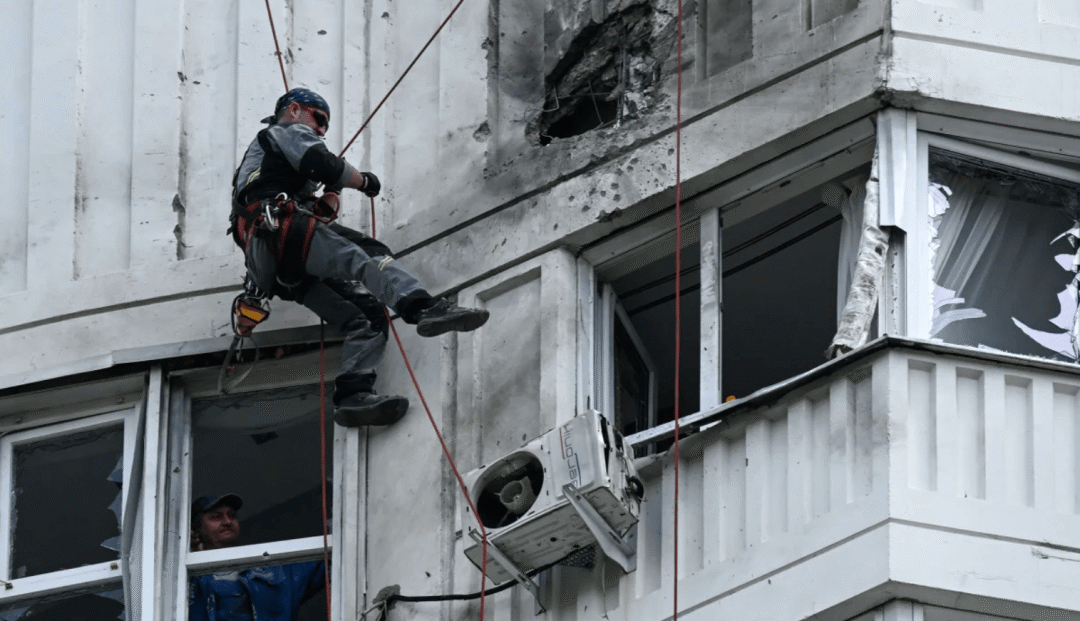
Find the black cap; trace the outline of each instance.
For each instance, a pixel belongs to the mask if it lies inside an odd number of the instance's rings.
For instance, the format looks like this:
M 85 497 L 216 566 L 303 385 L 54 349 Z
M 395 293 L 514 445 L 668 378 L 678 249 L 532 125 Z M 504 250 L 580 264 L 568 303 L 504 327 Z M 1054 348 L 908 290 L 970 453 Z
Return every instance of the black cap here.
M 219 505 L 223 504 L 236 510 L 239 510 L 243 504 L 242 498 L 235 494 L 230 493 L 222 495 L 211 495 L 203 496 L 195 500 L 191 506 L 191 512 L 193 517 L 199 514 L 212 509 Z

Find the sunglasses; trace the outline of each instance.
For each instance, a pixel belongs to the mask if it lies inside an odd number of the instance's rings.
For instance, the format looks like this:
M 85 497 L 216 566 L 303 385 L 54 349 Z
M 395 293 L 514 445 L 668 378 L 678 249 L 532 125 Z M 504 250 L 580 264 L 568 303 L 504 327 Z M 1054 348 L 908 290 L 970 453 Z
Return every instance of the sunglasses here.
M 305 106 L 305 109 L 307 109 L 318 126 L 324 128 L 328 128 L 328 119 L 327 115 L 323 112 L 319 110 Z

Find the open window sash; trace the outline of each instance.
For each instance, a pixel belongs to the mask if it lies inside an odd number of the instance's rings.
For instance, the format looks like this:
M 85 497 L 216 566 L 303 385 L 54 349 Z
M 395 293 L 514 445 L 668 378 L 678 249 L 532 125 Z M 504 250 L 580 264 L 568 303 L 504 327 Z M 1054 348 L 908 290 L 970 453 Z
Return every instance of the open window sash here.
M 610 284 L 603 284 L 600 290 L 600 303 L 596 306 L 598 332 L 596 357 L 597 381 L 597 409 L 607 417 L 623 435 L 629 435 L 648 429 L 656 424 L 658 378 L 655 366 L 645 347 L 641 338 Z

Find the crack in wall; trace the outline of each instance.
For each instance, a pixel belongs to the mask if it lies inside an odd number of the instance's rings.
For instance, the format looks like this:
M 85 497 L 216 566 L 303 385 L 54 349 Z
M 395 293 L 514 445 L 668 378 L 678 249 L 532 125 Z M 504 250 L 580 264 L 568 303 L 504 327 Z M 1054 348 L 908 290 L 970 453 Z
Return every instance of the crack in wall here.
M 172 208 L 177 215 L 177 223 L 173 230 L 173 234 L 176 239 L 176 256 L 177 260 L 183 260 L 185 257 L 185 250 L 188 246 L 184 243 L 184 229 L 186 217 L 186 209 L 178 193 L 173 197 Z

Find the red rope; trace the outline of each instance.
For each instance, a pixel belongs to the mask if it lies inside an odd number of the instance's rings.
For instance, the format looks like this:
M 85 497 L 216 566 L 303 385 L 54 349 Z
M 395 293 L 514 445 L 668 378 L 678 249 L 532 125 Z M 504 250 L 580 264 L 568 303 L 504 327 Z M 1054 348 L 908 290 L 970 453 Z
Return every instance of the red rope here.
M 430 422 L 436 434 L 445 455 L 479 527 L 482 539 L 482 577 L 480 589 L 480 604 L 479 617 L 480 621 L 484 621 L 485 615 L 486 574 L 488 545 L 487 534 L 478 512 L 472 500 L 467 488 L 426 401 L 394 324 L 388 310 L 383 308 L 395 339 L 413 383 Z
M 487 534 L 476 507 L 472 500 L 465 483 L 460 473 L 427 403 L 396 328 L 388 310 L 384 306 L 384 312 L 406 367 L 429 420 L 441 446 L 443 452 L 450 466 L 469 507 L 478 524 L 482 540 L 482 552 L 479 620 L 484 621 L 485 615 L 486 571 L 488 556 L 488 541 Z M 372 237 L 375 238 L 375 207 L 374 198 L 370 197 Z
M 270 6 L 269 0 L 266 0 L 266 5 L 268 16 L 276 51 L 276 56 L 277 56 L 286 93 L 289 89 L 289 88 L 283 63 L 282 54 L 279 47 Z
M 405 350 L 388 311 L 384 308 L 390 326 L 414 385 L 442 448 L 470 508 L 477 521 L 482 537 L 482 574 L 479 619 L 483 621 L 485 616 L 485 591 L 488 544 L 487 534 L 478 512 L 469 494 L 466 486 L 424 397 Z M 325 418 L 325 388 L 324 323 L 320 325 L 320 406 L 323 531 L 324 541 L 324 561 L 328 562 L 327 501 L 325 466 L 326 457 Z M 447 16 L 350 140 L 341 151 L 342 156 L 358 137 L 385 103 L 463 3 L 465 0 L 459 0 Z M 266 6 L 281 72 L 286 91 L 289 89 L 271 12 L 269 0 L 266 0 Z M 327 572 L 326 579 L 326 593 L 328 621 L 330 617 L 330 595 L 329 576 Z M 375 238 L 374 198 L 371 198 L 372 220 L 372 237 Z
M 325 340 L 325 321 L 320 321 L 320 346 L 319 353 L 320 375 L 320 429 L 321 459 L 320 463 L 321 479 L 322 513 L 322 520 L 324 547 L 324 576 L 325 595 L 328 621 L 331 621 L 331 590 L 329 572 L 328 514 L 326 464 L 327 456 L 326 421 Z
M 464 0 L 459 0 L 454 7 L 425 44 L 416 56 L 367 118 L 339 154 L 339 158 L 344 154 L 367 126 L 383 105 L 428 48 L 459 8 L 463 4 Z
M 677 67 L 676 142 L 676 157 L 675 218 L 676 224 L 675 275 L 675 347 L 674 422 L 674 443 L 673 447 L 674 469 L 674 487 L 673 578 L 673 621 L 678 621 L 678 587 L 679 513 L 680 464 L 679 441 L 680 372 L 681 350 L 681 262 L 682 244 L 681 209 L 681 128 L 683 26 L 683 0 L 678 0 Z

